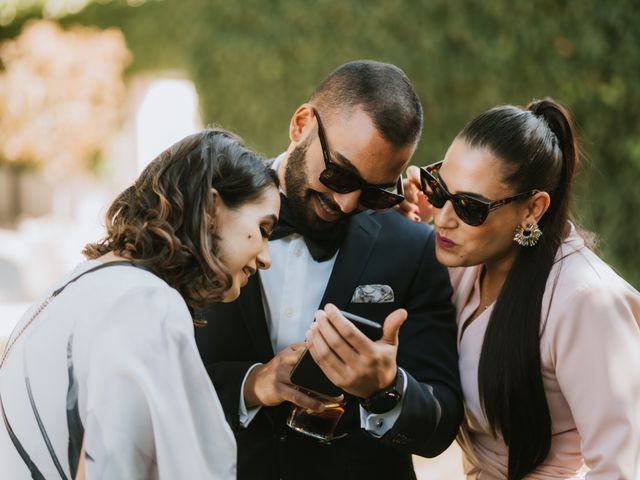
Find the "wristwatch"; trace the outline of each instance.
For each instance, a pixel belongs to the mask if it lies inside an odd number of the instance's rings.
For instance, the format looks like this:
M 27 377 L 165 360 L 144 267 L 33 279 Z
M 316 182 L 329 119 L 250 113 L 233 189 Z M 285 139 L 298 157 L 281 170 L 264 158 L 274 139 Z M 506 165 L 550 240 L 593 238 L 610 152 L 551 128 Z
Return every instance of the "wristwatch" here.
M 360 405 L 368 411 L 375 414 L 380 414 L 388 412 L 398 405 L 402 397 L 402 376 L 398 370 L 393 383 L 385 389 L 375 392 L 369 397 L 364 399 L 360 399 Z

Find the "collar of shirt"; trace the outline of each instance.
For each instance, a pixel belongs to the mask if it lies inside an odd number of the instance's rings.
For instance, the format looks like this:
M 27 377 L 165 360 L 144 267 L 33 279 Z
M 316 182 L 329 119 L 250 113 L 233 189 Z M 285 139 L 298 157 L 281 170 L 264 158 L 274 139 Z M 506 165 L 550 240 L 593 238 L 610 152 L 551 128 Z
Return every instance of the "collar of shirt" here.
M 336 260 L 337 253 L 330 260 L 319 263 L 314 261 L 301 235 L 295 234 L 269 243 L 272 265 L 270 269 L 259 271 L 262 287 L 263 301 L 274 354 L 293 343 L 304 341 L 306 331 L 313 321 L 315 313 L 319 307 Z M 274 160 L 271 166 L 275 171 L 285 156 L 284 152 Z

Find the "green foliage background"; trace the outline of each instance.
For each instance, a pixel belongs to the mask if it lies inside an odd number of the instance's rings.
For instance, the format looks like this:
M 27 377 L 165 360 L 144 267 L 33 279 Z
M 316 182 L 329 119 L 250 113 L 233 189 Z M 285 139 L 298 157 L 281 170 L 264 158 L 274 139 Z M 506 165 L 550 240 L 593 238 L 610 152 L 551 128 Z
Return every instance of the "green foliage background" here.
M 199 93 L 203 119 L 238 132 L 254 148 L 267 155 L 276 155 L 288 145 L 287 128 L 290 115 L 308 96 L 318 82 L 336 66 L 355 58 L 371 58 L 396 64 L 408 74 L 418 90 L 425 109 L 425 131 L 413 162 L 423 165 L 441 158 L 451 140 L 469 119 L 487 108 L 504 103 L 524 104 L 533 98 L 552 96 L 569 106 L 574 114 L 586 159 L 579 181 L 576 203 L 579 222 L 599 236 L 599 253 L 634 285 L 640 285 L 640 256 L 637 251 L 640 235 L 640 191 L 636 185 L 640 177 L 640 3 L 636 0 L 542 0 L 534 1 L 492 0 L 477 1 L 427 0 L 317 0 L 313 2 L 294 0 L 155 0 L 130 8 L 124 0 L 94 3 L 78 14 L 61 19 L 62 24 L 90 24 L 102 27 L 115 26 L 123 30 L 134 58 L 130 73 L 179 68 L 191 76 Z M 23 21 L 38 14 L 25 14 L 0 33 L 5 38 L 16 35 Z

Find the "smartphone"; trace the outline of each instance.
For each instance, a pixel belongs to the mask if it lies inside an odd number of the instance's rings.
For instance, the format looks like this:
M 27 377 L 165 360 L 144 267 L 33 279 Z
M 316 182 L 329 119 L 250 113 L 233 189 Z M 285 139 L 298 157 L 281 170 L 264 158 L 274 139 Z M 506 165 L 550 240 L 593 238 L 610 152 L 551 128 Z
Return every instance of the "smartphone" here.
M 306 348 L 291 372 L 290 379 L 292 383 L 306 390 L 328 396 L 339 396 L 344 392 L 330 381 L 315 362 L 309 351 Z M 347 312 L 341 311 L 342 315 L 349 320 L 364 334 L 373 341 L 379 340 L 382 336 L 382 325 L 372 321 Z

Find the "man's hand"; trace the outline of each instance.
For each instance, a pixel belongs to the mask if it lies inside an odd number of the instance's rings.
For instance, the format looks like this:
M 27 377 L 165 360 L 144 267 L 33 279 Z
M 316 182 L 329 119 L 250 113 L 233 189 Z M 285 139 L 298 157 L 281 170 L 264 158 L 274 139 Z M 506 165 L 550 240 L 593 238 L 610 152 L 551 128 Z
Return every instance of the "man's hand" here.
M 243 394 L 247 408 L 251 408 L 259 406 L 274 406 L 286 401 L 290 402 L 312 411 L 322 411 L 324 407 L 322 402 L 305 394 L 297 389 L 290 381 L 290 373 L 305 348 L 305 344 L 300 343 L 290 345 L 281 351 L 271 360 L 265 364 L 257 366 L 252 370 L 246 380 Z
M 419 168 L 415 166 L 409 166 L 406 172 L 407 178 L 403 180 L 403 184 L 405 196 L 405 200 L 395 207 L 402 215 L 416 222 L 431 222 L 433 218 L 433 209 L 421 189 L 420 174 Z
M 328 303 L 323 310 L 316 312 L 315 321 L 307 333 L 307 345 L 314 359 L 332 382 L 347 392 L 361 398 L 366 398 L 375 392 L 386 388 L 392 384 L 397 373 L 396 356 L 398 345 L 398 331 L 408 316 L 406 310 L 399 309 L 391 313 L 384 322 L 382 338 L 376 342 L 370 340 L 342 315 L 334 305 Z

